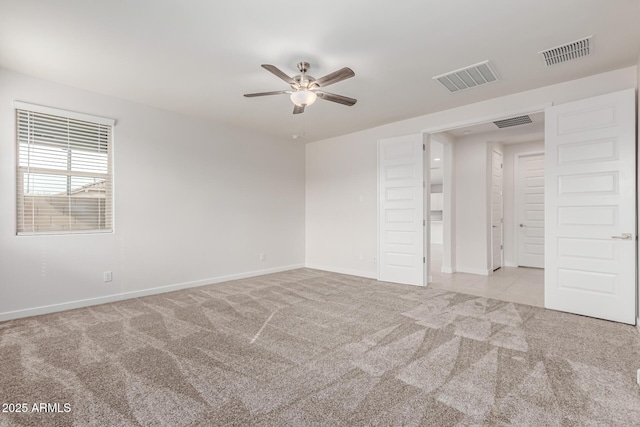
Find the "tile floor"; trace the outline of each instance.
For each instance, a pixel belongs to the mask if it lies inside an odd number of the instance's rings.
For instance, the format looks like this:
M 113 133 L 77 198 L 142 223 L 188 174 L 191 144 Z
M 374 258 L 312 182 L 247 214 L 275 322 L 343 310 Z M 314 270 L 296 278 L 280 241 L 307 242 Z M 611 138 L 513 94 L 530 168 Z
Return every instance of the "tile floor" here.
M 433 244 L 432 248 L 431 263 L 432 280 L 431 287 L 506 301 L 540 307 L 544 307 L 544 269 L 516 267 L 502 267 L 488 276 L 463 273 L 446 274 L 441 272 L 442 254 L 442 245 Z

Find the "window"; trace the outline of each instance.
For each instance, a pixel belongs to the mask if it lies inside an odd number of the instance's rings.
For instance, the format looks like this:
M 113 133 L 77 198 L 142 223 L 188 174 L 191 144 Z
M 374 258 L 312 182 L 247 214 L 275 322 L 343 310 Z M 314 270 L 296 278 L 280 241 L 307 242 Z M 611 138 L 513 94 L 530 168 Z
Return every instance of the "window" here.
M 111 232 L 113 225 L 111 161 L 113 120 L 16 102 L 17 146 L 17 234 L 24 234 L 90 232 Z

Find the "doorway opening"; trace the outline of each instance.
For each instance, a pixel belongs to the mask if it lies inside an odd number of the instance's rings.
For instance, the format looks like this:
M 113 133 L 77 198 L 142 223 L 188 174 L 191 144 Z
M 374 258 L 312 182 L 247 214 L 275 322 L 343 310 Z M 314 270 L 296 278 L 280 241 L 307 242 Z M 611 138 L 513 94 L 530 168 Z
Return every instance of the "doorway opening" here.
M 540 139 L 524 141 L 504 129 L 495 138 L 482 132 L 474 137 L 469 129 L 458 129 L 455 124 L 425 129 L 423 133 L 379 140 L 378 194 L 380 198 L 378 221 L 379 279 L 404 283 L 399 273 L 416 273 L 405 283 L 421 286 L 428 282 L 430 258 L 430 195 L 429 174 L 423 173 L 433 134 L 441 133 L 456 141 L 448 146 L 455 152 L 453 169 L 454 183 L 449 194 L 443 184 L 443 236 L 442 273 L 446 273 L 448 283 L 436 283 L 431 276 L 431 287 L 437 287 L 630 324 L 636 324 L 637 276 L 636 109 L 636 89 L 628 89 L 553 106 L 546 105 L 524 111 L 543 111 L 548 123 L 539 125 Z M 537 150 L 525 144 L 536 144 L 545 152 L 543 177 L 525 176 L 526 180 L 544 182 L 544 206 L 541 210 L 529 205 L 525 210 L 525 219 L 532 220 L 544 210 L 544 225 L 535 227 L 544 232 L 544 269 L 519 265 L 517 247 L 521 242 L 535 247 L 535 234 L 518 235 L 529 226 L 515 217 L 514 172 L 516 155 Z M 504 181 L 502 255 L 503 267 L 493 271 L 491 220 L 491 161 L 494 150 L 503 153 Z M 531 296 L 527 282 L 540 284 L 539 296 Z M 455 273 L 443 271 L 446 258 L 454 261 Z M 498 121 L 517 122 L 524 127 L 522 115 Z M 447 209 L 453 217 L 451 230 L 446 227 Z M 526 124 L 533 127 L 532 113 L 526 113 Z M 386 276 L 386 272 L 397 272 L 396 276 Z M 473 127 L 492 126 L 487 122 Z M 510 160 L 512 178 L 508 179 Z
M 450 130 L 431 135 L 431 184 L 428 189 L 431 205 L 429 213 L 430 235 L 430 286 L 465 293 L 513 302 L 544 307 L 544 112 L 528 114 L 531 123 L 499 129 L 494 121 Z M 447 184 L 446 153 L 442 153 L 441 147 L 449 147 L 453 157 L 451 164 L 455 186 Z M 455 233 L 445 231 L 447 218 L 454 224 Z M 534 258 L 542 263 L 533 263 L 521 254 L 535 254 Z M 452 261 L 446 272 L 443 268 L 445 257 Z M 517 249 L 523 245 L 526 249 L 522 253 Z M 543 159 L 532 157 L 526 155 L 540 155 Z M 441 199 L 450 203 L 439 204 Z M 531 160 L 525 166 L 524 159 Z

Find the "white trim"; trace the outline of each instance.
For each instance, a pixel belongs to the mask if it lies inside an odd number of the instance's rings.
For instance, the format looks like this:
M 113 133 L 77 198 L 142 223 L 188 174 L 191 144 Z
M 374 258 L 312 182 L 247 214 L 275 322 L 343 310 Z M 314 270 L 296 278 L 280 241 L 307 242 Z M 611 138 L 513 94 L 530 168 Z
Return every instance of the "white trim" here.
M 146 296 L 160 294 L 184 289 L 191 288 L 224 282 L 232 280 L 236 280 L 303 268 L 303 264 L 293 265 L 253 271 L 193 281 L 129 292 L 63 303 L 0 313 L 0 321 L 4 321 L 33 316 L 69 310 L 79 308 L 124 300 Z
M 114 234 L 113 229 L 108 230 L 60 230 L 54 231 L 32 232 L 33 231 L 25 232 L 16 232 L 16 236 L 27 236 L 25 237 L 34 236 L 38 237 L 43 236 L 57 236 L 80 235 L 84 235 L 107 234 Z
M 380 280 L 380 262 L 381 258 L 380 249 L 380 186 L 380 138 L 375 142 L 377 143 L 376 154 L 376 184 L 377 188 L 376 199 L 377 200 L 376 207 L 376 270 L 375 277 L 372 277 L 373 279 Z
M 26 110 L 44 114 L 67 117 L 73 119 L 83 121 L 92 122 L 108 126 L 114 126 L 116 122 L 114 119 L 91 115 L 83 113 L 66 110 L 33 104 L 16 100 L 13 104 L 15 109 Z
M 370 272 L 358 270 L 339 268 L 326 266 L 310 263 L 305 263 L 304 267 L 306 268 L 325 271 L 330 272 L 349 275 L 366 278 L 377 280 L 379 280 L 376 272 Z
M 528 152 L 514 153 L 513 166 L 513 191 L 513 205 L 512 210 L 514 217 L 512 222 L 513 232 L 514 255 L 515 267 L 519 267 L 520 262 L 519 257 L 519 239 L 520 235 L 519 224 L 519 203 L 521 195 L 518 190 L 520 182 L 519 181 L 520 162 L 521 158 L 539 155 L 545 155 L 545 150 L 541 151 L 532 151 Z M 545 171 L 545 177 L 546 175 L 546 169 Z
M 423 153 L 422 157 L 423 167 L 423 224 L 423 243 L 423 286 L 426 286 L 433 281 L 431 273 L 431 203 L 430 199 L 431 195 L 431 135 L 427 133 L 422 133 L 423 145 Z
M 115 234 L 116 228 L 116 202 L 115 204 L 116 196 L 116 174 L 114 166 L 116 139 L 115 132 L 116 134 L 116 127 L 112 124 L 111 135 L 111 144 L 109 152 L 109 168 L 111 175 L 111 229 L 113 234 Z
M 455 198 L 454 183 L 455 178 L 453 171 L 454 155 L 453 142 L 445 140 L 439 139 L 436 134 L 430 134 L 430 148 L 433 141 L 437 142 L 443 146 L 443 156 L 441 166 L 443 173 L 442 185 L 443 203 L 442 219 L 443 225 L 443 251 L 441 272 L 446 273 L 451 273 L 455 272 L 454 263 L 455 265 L 455 231 L 454 216 L 455 212 L 454 205 L 454 196 Z M 431 215 L 429 210 L 428 215 Z

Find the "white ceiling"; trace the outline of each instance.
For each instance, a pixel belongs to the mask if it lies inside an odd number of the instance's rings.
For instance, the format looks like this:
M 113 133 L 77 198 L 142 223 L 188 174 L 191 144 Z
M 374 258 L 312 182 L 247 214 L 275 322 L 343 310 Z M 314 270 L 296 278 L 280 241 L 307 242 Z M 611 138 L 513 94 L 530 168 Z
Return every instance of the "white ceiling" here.
M 73 0 L 0 0 L 0 66 L 60 83 L 136 101 L 187 114 L 209 118 L 284 137 L 304 133 L 306 142 L 338 135 L 449 108 L 637 64 L 640 41 L 640 2 L 636 0 L 535 0 L 515 2 L 511 0 L 406 0 L 397 2 L 364 0 L 305 2 L 250 0 L 221 1 L 123 0 L 99 1 Z M 285 95 L 244 99 L 243 93 L 288 89 L 285 83 L 259 67 L 263 63 L 273 64 L 291 75 L 296 74 L 295 64 L 301 60 L 311 62 L 311 74 L 317 78 L 347 65 L 355 71 L 356 77 L 333 85 L 326 90 L 359 99 L 354 108 L 320 100 L 300 115 L 292 116 L 292 104 Z M 489 59 L 501 81 L 452 95 L 431 78 L 437 75 Z M 593 54 L 577 61 L 546 68 L 537 52 L 593 34 Z

